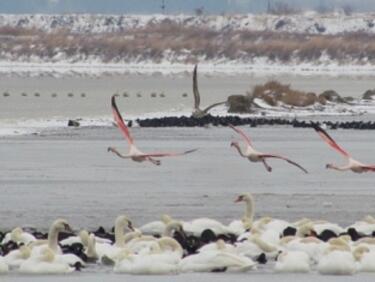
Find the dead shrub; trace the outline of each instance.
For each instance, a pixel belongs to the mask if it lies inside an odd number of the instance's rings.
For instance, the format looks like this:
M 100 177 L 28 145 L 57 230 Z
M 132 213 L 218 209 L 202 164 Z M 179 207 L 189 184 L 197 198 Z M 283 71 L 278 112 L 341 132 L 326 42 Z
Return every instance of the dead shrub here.
M 312 93 L 307 93 L 302 91 L 291 89 L 289 85 L 283 84 L 277 81 L 273 80 L 261 85 L 255 86 L 251 94 L 253 98 L 258 98 L 264 100 L 268 104 L 272 106 L 276 106 L 280 102 L 292 106 L 303 107 L 311 105 L 317 102 L 318 98 L 316 94 Z

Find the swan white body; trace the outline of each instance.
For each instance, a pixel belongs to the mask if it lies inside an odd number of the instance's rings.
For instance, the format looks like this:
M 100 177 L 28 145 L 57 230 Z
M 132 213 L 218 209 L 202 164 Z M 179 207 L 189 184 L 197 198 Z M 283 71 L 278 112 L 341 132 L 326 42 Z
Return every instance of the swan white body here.
M 315 262 L 318 262 L 323 253 L 326 249 L 328 244 L 319 240 L 314 237 L 298 238 L 296 237 L 295 239 L 291 240 L 285 245 L 285 249 L 289 251 L 297 251 L 306 253 L 309 257 L 309 258 Z
M 358 267 L 358 271 L 363 272 L 375 272 L 375 250 L 371 250 L 371 249 L 363 245 L 357 248 L 359 249 L 363 249 L 360 251 L 362 251 L 359 258 Z M 355 251 L 354 254 L 355 256 Z
M 351 275 L 355 273 L 357 269 L 356 263 L 352 254 L 352 253 L 347 251 L 333 250 L 322 256 L 319 261 L 317 267 L 318 272 L 322 274 L 337 275 Z
M 9 272 L 9 267 L 4 258 L 5 257 L 0 256 L 0 274 L 4 274 Z
M 172 218 L 167 215 L 163 215 L 160 221 L 156 221 L 150 222 L 140 227 L 139 230 L 143 233 L 141 234 L 150 235 L 159 235 L 159 236 L 164 234 L 167 224 L 171 222 L 172 220 Z
M 11 231 L 12 232 L 7 233 L 1 243 L 1 244 L 5 244 L 10 241 L 16 242 L 18 244 L 22 243 L 26 245 L 27 245 L 32 242 L 36 241 L 36 238 L 31 234 L 27 232 L 25 232 L 19 227 L 15 228 Z
M 216 235 L 222 234 L 226 234 L 230 233 L 230 229 L 228 227 L 217 221 L 209 218 L 199 218 L 192 221 L 183 223 L 183 228 L 185 232 L 189 234 L 189 233 L 194 235 L 195 236 L 201 236 L 202 232 L 207 229 L 209 229 L 213 231 Z
M 240 272 L 248 271 L 254 268 L 256 265 L 252 260 L 246 257 L 241 255 L 237 255 L 229 252 L 223 251 L 208 251 L 204 252 L 200 252 L 200 253 L 188 256 L 181 260 L 179 266 L 181 272 L 209 272 L 213 271 L 217 269 L 226 269 L 227 271 Z
M 20 266 L 24 261 L 30 257 L 31 253 L 31 251 L 29 247 L 25 246 L 21 246 L 19 249 L 9 252 L 4 258 L 4 260 L 8 266 L 12 268 L 16 268 Z
M 304 252 L 298 251 L 288 251 L 279 255 L 274 270 L 277 272 L 283 272 L 302 273 L 306 273 L 310 271 L 310 259 L 308 255 Z
M 70 267 L 67 263 L 55 260 L 54 251 L 49 248 L 44 248 L 39 255 L 31 257 L 24 262 L 20 265 L 19 272 L 23 273 L 34 274 L 55 274 L 70 273 L 74 271 L 74 268 Z
M 183 250 L 177 241 L 171 238 L 165 237 L 157 240 L 157 245 L 153 245 L 149 253 L 147 254 L 133 254 L 126 250 L 122 258 L 121 255 L 114 268 L 114 271 L 119 273 L 142 274 L 174 274 L 178 272 L 178 265 L 181 260 L 183 254 Z

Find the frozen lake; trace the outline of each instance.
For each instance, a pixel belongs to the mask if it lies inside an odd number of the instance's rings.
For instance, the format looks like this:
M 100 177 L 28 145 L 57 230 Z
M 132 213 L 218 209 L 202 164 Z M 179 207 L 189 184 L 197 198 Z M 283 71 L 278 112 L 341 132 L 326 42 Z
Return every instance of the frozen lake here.
M 125 151 L 128 147 L 118 129 L 110 127 L 98 128 L 73 129 L 51 132 L 38 136 L 0 138 L 0 154 L 2 158 L 0 174 L 4 202 L 0 206 L 0 220 L 3 227 L 11 227 L 20 224 L 32 224 L 42 228 L 58 216 L 65 216 L 74 226 L 94 228 L 99 225 L 112 226 L 116 214 L 127 213 L 137 225 L 156 219 L 164 212 L 178 218 L 185 219 L 206 216 L 213 217 L 225 222 L 241 217 L 243 207 L 232 203 L 237 194 L 248 191 L 255 194 L 258 216 L 268 215 L 294 221 L 302 217 L 321 218 L 347 225 L 366 215 L 375 213 L 374 201 L 373 174 L 340 173 L 324 169 L 327 162 L 339 163 L 344 161 L 338 154 L 329 148 L 312 129 L 272 128 L 246 128 L 257 148 L 261 151 L 284 154 L 304 166 L 311 173 L 307 174 L 279 160 L 270 160 L 273 173 L 268 173 L 262 165 L 251 163 L 241 158 L 230 145 L 231 140 L 237 137 L 230 128 L 171 128 L 163 129 L 137 128 L 131 129 L 140 148 L 146 151 L 178 151 L 193 148 L 200 148 L 196 153 L 181 157 L 165 159 L 160 167 L 144 163 L 140 164 L 120 159 L 107 152 L 107 146 L 116 146 Z M 375 132 L 365 131 L 338 130 L 330 133 L 357 158 L 368 163 L 373 162 Z
M 109 97 L 115 93 L 122 94 L 126 92 L 130 97 L 119 100 L 119 105 L 127 114 L 134 115 L 156 112 L 185 111 L 190 112 L 193 104 L 192 89 L 192 80 L 191 73 L 164 76 L 160 75 L 137 75 L 133 74 L 117 76 L 83 77 L 64 77 L 60 78 L 48 77 L 6 77 L 0 76 L 0 119 L 19 119 L 66 117 L 72 118 L 81 117 L 92 117 L 109 116 Z M 261 84 L 269 80 L 274 79 L 286 84 L 290 84 L 293 88 L 319 94 L 325 90 L 333 89 L 343 96 L 361 97 L 366 90 L 375 88 L 374 76 L 338 76 L 272 75 L 237 75 L 233 76 L 215 75 L 203 75 L 199 76 L 199 87 L 201 94 L 201 103 L 202 107 L 218 101 L 225 101 L 228 96 L 234 94 L 245 94 L 256 85 Z M 152 98 L 151 93 L 157 94 L 158 98 Z M 4 97 L 3 92 L 8 92 L 10 96 Z M 74 97 L 67 97 L 70 92 Z M 80 97 L 83 92 L 86 97 Z M 183 97 L 184 92 L 189 96 Z M 165 98 L 159 97 L 163 93 Z M 35 92 L 40 95 L 35 97 Z M 57 97 L 51 97 L 54 93 Z
M 253 192 L 256 200 L 256 217 L 268 216 L 293 221 L 303 217 L 331 220 L 345 226 L 369 214 L 375 215 L 374 175 L 370 173 L 361 175 L 328 171 L 324 167 L 327 162 L 339 163 L 344 161 L 338 154 L 329 148 L 312 129 L 298 129 L 279 127 L 244 128 L 260 151 L 284 154 L 301 164 L 309 171 L 308 175 L 281 161 L 271 159 L 272 173 L 268 173 L 261 164 L 255 164 L 242 159 L 229 145 L 234 138 L 238 138 L 231 129 L 222 127 L 196 128 L 131 128 L 132 133 L 143 151 L 178 151 L 198 147 L 198 152 L 183 157 L 164 159 L 160 167 L 149 164 L 140 164 L 120 159 L 107 152 L 107 146 L 116 146 L 125 151 L 128 145 L 116 127 L 97 126 L 83 128 L 45 129 L 38 135 L 0 137 L 0 189 L 1 193 L 0 214 L 1 229 L 8 229 L 20 225 L 31 225 L 46 230 L 51 222 L 58 217 L 65 217 L 76 230 L 83 228 L 111 227 L 117 214 L 128 214 L 136 227 L 156 219 L 165 212 L 176 218 L 186 220 L 198 217 L 211 217 L 227 223 L 242 216 L 244 206 L 233 203 L 234 198 L 241 192 Z M 128 92 L 130 97 L 119 100 L 119 106 L 123 112 L 135 115 L 154 111 L 189 110 L 192 104 L 190 76 L 184 75 L 175 77 L 130 75 L 122 77 L 78 78 L 69 77 L 58 79 L 49 77 L 27 78 L 0 78 L 3 92 L 9 91 L 10 97 L 0 96 L 0 120 L 15 120 L 86 117 L 110 116 L 109 97 L 114 93 Z M 99 281 L 150 281 L 205 281 L 209 279 L 245 281 L 252 279 L 259 281 L 289 281 L 294 278 L 303 281 L 372 281 L 374 276 L 361 274 L 350 277 L 326 277 L 315 274 L 303 275 L 276 275 L 268 268 L 244 274 L 187 274 L 169 277 L 114 275 L 110 269 L 90 268 L 70 276 L 50 277 L 9 275 L 3 280 L 10 281 Z M 373 77 L 319 77 L 277 76 L 278 80 L 291 84 L 295 88 L 317 92 L 332 88 L 344 96 L 360 96 L 364 91 L 373 87 Z M 244 93 L 251 87 L 273 77 L 240 76 L 228 77 L 201 76 L 202 105 L 223 99 L 229 94 Z M 375 163 L 375 131 L 336 130 L 328 132 L 346 149 L 363 162 Z M 350 120 L 372 119 L 372 115 L 345 117 Z M 165 98 L 150 98 L 152 92 L 165 93 Z M 189 94 L 188 98 L 181 97 L 184 92 Z M 73 98 L 66 96 L 71 92 L 75 94 Z M 54 99 L 51 93 L 58 93 Z M 21 96 L 24 91 L 28 97 Z M 33 96 L 36 91 L 40 97 Z M 143 97 L 135 96 L 139 92 Z

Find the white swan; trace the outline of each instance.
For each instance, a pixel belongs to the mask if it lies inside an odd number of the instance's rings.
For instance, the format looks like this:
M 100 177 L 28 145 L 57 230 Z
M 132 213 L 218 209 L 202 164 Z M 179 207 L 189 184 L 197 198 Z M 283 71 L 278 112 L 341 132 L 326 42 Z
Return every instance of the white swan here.
M 158 244 L 158 240 L 154 237 L 146 235 L 143 235 L 130 241 L 126 244 L 126 248 L 132 253 L 139 254 L 146 254 L 150 252 L 153 248 L 157 248 L 153 245 Z M 163 237 L 172 237 L 175 231 L 184 232 L 182 223 L 178 221 L 174 220 L 171 220 L 166 226 L 163 233 Z
M 5 244 L 9 242 L 10 241 L 12 241 L 18 244 L 22 243 L 27 245 L 32 242 L 36 241 L 36 238 L 31 234 L 27 232 L 25 232 L 19 227 L 15 227 L 11 232 L 7 233 L 1 243 L 1 244 Z
M 87 230 L 81 230 L 78 235 L 79 236 L 71 236 L 65 239 L 60 241 L 60 243 L 62 246 L 67 245 L 71 245 L 75 243 L 80 243 L 84 245 L 85 246 L 87 246 L 88 243 L 89 233 Z M 112 243 L 111 240 L 108 239 L 95 236 L 95 238 L 96 242 L 101 243 L 111 244 Z
M 54 251 L 48 247 L 43 249 L 37 256 L 31 257 L 25 261 L 20 265 L 19 272 L 23 273 L 34 274 L 50 274 L 69 273 L 73 272 L 74 268 L 70 267 L 67 263 L 56 261 Z
M 302 273 L 306 273 L 310 271 L 310 259 L 308 255 L 304 252 L 300 251 L 288 251 L 281 253 L 278 257 L 278 258 L 274 268 L 275 272 L 283 272 Z
M 133 230 L 132 224 L 128 217 L 124 215 L 121 215 L 116 218 L 115 223 L 115 240 L 114 245 L 106 244 L 107 243 L 98 244 L 98 242 L 95 246 L 97 254 L 101 260 L 103 256 L 105 256 L 112 260 L 121 250 L 125 248 L 125 238 L 124 234 L 125 228 L 131 230 Z
M 96 250 L 96 237 L 94 234 L 90 234 L 88 239 L 87 242 L 87 247 L 85 251 L 86 257 L 87 255 L 87 261 L 90 262 L 95 262 L 97 261 L 99 257 Z
M 254 268 L 256 265 L 251 259 L 244 256 L 232 253 L 218 246 L 218 250 L 211 250 L 188 256 L 182 259 L 179 264 L 181 272 L 208 272 L 213 271 L 218 269 L 223 270 L 237 272 L 241 272 L 248 271 Z
M 162 215 L 160 221 L 156 221 L 150 222 L 140 227 L 139 230 L 143 233 L 141 234 L 150 235 L 160 235 L 164 234 L 167 224 L 171 222 L 172 220 L 172 218 L 168 215 Z
M 324 252 L 327 249 L 328 243 L 319 240 L 318 238 L 314 237 L 307 237 L 303 238 L 295 237 L 294 238 L 285 244 L 285 248 L 289 251 L 301 251 L 307 254 L 314 263 L 317 263 Z
M 48 241 L 43 240 L 39 240 L 32 243 L 29 245 L 33 248 L 29 260 L 40 257 L 44 251 L 45 257 L 49 257 L 47 255 L 49 250 L 53 251 L 54 259 L 57 262 L 64 264 L 73 265 L 79 262 L 82 266 L 86 264 L 77 256 L 73 254 L 63 254 L 59 245 L 58 244 L 58 237 L 59 233 L 64 231 L 67 232 L 72 232 L 72 230 L 68 223 L 65 219 L 56 219 L 50 228 L 48 235 Z
M 16 250 L 14 250 L 8 253 L 4 258 L 4 260 L 8 266 L 12 268 L 16 268 L 20 266 L 24 261 L 30 257 L 31 253 L 31 252 L 30 248 L 24 245 L 22 246 L 20 246 L 20 248 Z
M 238 236 L 244 233 L 252 227 L 255 206 L 253 196 L 249 193 L 245 193 L 240 195 L 239 195 L 235 201 L 236 203 L 240 202 L 244 202 L 245 204 L 245 211 L 244 215 L 241 220 L 235 220 L 231 222 L 228 226 L 229 230 L 234 234 Z
M 375 220 L 372 216 L 368 215 L 361 220 L 356 222 L 353 224 L 347 227 L 346 230 L 350 229 L 348 228 L 353 228 L 359 233 L 361 233 L 367 235 L 372 235 L 372 234 L 375 230 Z
M 134 254 L 127 250 L 122 251 L 117 262 L 115 263 L 114 272 L 119 273 L 142 274 L 174 274 L 178 272 L 178 266 L 183 254 L 183 250 L 177 241 L 171 238 L 165 237 L 157 240 L 158 244 L 153 246 L 148 254 Z
M 351 275 L 355 273 L 357 269 L 357 265 L 356 263 L 350 247 L 344 240 L 340 238 L 341 239 L 332 239 L 329 241 L 329 245 L 325 252 L 319 260 L 317 267 L 318 272 L 322 274 L 339 275 Z
M 207 218 L 199 218 L 193 220 L 189 222 L 185 222 L 183 223 L 183 227 L 184 231 L 188 234 L 192 234 L 195 236 L 200 237 L 203 231 L 209 229 L 213 231 L 216 235 L 225 234 L 231 233 L 231 230 L 229 228 L 218 221 L 213 219 Z
M 264 241 L 259 233 L 251 233 L 251 234 L 247 239 L 240 242 L 235 242 L 236 252 L 240 254 L 250 258 L 255 259 L 261 254 L 263 253 L 265 254 L 267 258 L 275 258 L 279 253 L 279 249 L 278 245 L 269 244 L 267 241 Z
M 0 274 L 4 274 L 9 272 L 9 267 L 4 258 L 5 257 L 0 256 Z
M 64 231 L 67 232 L 72 232 L 72 230 L 68 223 L 65 219 L 58 219 L 54 221 L 49 230 L 47 242 L 46 240 L 38 240 L 30 244 L 32 248 L 32 256 L 39 253 L 41 250 L 48 247 L 49 248 L 56 254 L 62 254 L 61 249 L 58 244 L 58 237 L 59 233 Z
M 363 272 L 375 272 L 375 251 L 371 250 L 367 246 L 363 245 L 358 246 L 354 249 L 353 254 L 355 258 L 358 262 L 358 271 Z

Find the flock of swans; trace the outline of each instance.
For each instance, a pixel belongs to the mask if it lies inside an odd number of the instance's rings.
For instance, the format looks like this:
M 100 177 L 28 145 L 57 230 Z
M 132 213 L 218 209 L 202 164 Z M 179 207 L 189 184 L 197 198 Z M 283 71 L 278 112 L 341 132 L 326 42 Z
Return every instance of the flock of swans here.
M 369 216 L 345 228 L 334 223 L 304 218 L 294 222 L 290 222 L 265 216 L 254 221 L 254 212 L 255 208 L 253 196 L 248 192 L 238 196 L 235 201 L 245 203 L 245 213 L 241 219 L 233 220 L 228 226 L 211 218 L 199 218 L 184 222 L 163 214 L 160 221 L 154 221 L 136 228 L 126 215 L 121 215 L 116 218 L 113 233 L 106 233 L 103 229 L 90 233 L 84 229 L 75 234 L 66 220 L 58 219 L 53 223 L 47 236 L 37 232 L 31 233 L 27 232 L 18 227 L 5 235 L 1 243 L 3 256 L 0 256 L 0 273 L 17 272 L 21 273 L 44 274 L 69 273 L 89 264 L 101 264 L 113 269 L 114 273 L 143 274 L 174 274 L 190 272 L 246 272 L 267 267 L 277 272 L 307 273 L 316 271 L 322 274 L 350 275 L 359 272 L 375 272 L 375 219 Z
M 160 160 L 154 158 L 177 156 L 185 155 L 197 151 L 197 149 L 188 150 L 183 152 L 144 153 L 135 146 L 133 137 L 131 136 L 130 132 L 119 111 L 115 101 L 116 97 L 112 95 L 111 102 L 112 110 L 114 118 L 118 127 L 123 134 L 129 145 L 129 150 L 128 154 L 123 154 L 113 147 L 108 147 L 108 151 L 112 152 L 121 158 L 128 159 L 138 162 L 148 161 L 156 165 L 160 165 L 161 164 Z M 283 160 L 297 167 L 305 173 L 309 173 L 307 170 L 297 163 L 285 157 L 280 155 L 260 152 L 255 150 L 250 139 L 242 129 L 229 125 L 243 140 L 245 144 L 245 149 L 242 149 L 238 141 L 231 142 L 231 146 L 236 148 L 240 156 L 245 158 L 252 162 L 261 162 L 270 173 L 272 170 L 271 166 L 267 163 L 267 159 L 274 158 Z M 326 168 L 342 171 L 350 170 L 356 173 L 369 172 L 375 172 L 375 165 L 370 165 L 364 164 L 352 158 L 350 154 L 340 147 L 328 133 L 318 125 L 314 125 L 315 130 L 328 145 L 341 154 L 348 160 L 347 165 L 339 166 L 332 164 L 327 164 Z

